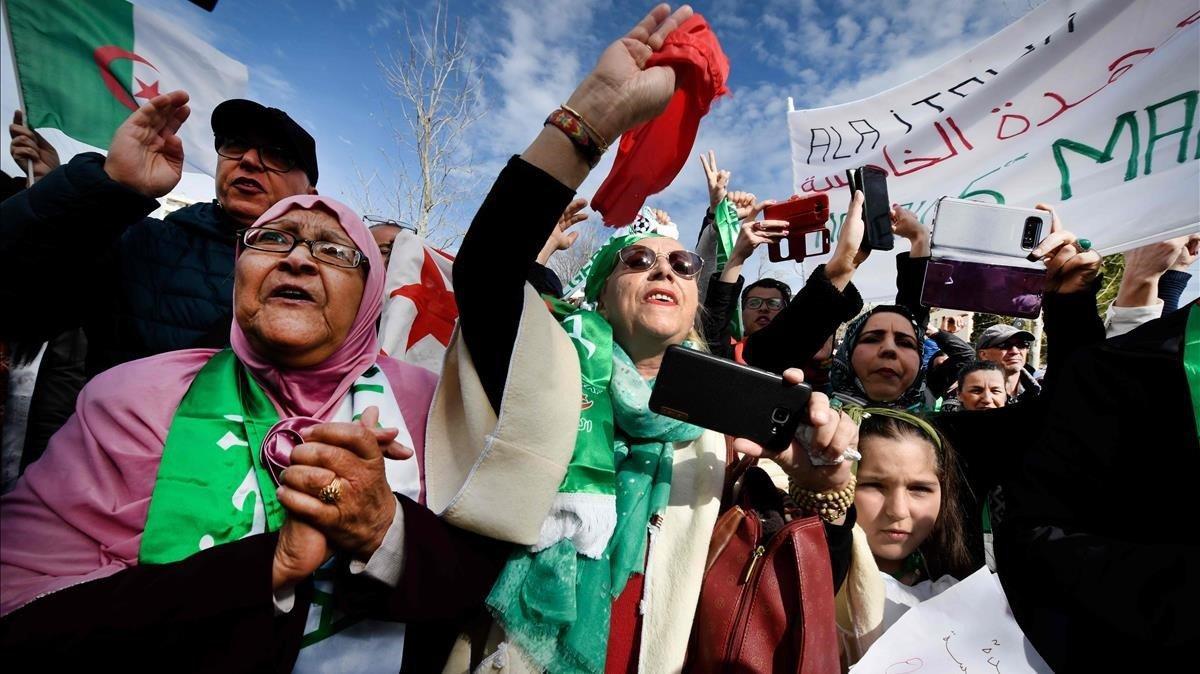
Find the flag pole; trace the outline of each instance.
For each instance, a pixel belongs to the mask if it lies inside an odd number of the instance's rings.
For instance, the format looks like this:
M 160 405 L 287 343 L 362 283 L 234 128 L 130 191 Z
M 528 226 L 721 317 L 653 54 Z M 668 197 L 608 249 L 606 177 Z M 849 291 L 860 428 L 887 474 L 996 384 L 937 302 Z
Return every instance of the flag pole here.
M 23 92 L 11 29 L 11 10 L 7 0 L 3 0 L 4 16 L 4 27 L 8 41 L 11 61 L 17 86 L 18 109 L 21 111 L 23 120 L 26 126 L 32 130 L 24 103 Z M 33 168 L 34 163 L 33 159 L 27 159 L 25 168 L 26 176 L 26 188 L 31 187 L 36 180 Z

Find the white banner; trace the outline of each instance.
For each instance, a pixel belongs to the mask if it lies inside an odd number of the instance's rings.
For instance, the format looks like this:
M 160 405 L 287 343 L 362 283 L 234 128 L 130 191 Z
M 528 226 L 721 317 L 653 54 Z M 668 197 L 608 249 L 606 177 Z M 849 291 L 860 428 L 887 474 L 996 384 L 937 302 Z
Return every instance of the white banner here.
M 1041 201 L 1055 205 L 1067 228 L 1088 239 L 1105 255 L 1198 230 L 1200 219 L 1200 143 L 1197 104 L 1200 87 L 1200 9 L 1194 0 L 1050 0 L 964 55 L 915 80 L 861 101 L 814 110 L 790 110 L 788 117 L 796 194 L 831 192 L 831 228 L 836 235 L 848 204 L 845 170 L 870 163 L 888 171 L 889 196 L 930 223 L 937 198 L 948 196 L 1027 207 Z M 877 275 L 860 290 L 868 300 L 883 300 L 896 293 L 887 274 Z

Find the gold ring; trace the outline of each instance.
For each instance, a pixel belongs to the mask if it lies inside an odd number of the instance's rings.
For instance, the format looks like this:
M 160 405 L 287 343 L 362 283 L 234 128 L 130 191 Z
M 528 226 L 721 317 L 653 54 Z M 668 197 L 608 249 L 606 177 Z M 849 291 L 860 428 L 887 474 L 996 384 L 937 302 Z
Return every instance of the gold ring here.
M 323 503 L 332 505 L 338 502 L 341 496 L 341 486 L 340 479 L 336 477 L 331 482 L 321 489 L 318 496 Z

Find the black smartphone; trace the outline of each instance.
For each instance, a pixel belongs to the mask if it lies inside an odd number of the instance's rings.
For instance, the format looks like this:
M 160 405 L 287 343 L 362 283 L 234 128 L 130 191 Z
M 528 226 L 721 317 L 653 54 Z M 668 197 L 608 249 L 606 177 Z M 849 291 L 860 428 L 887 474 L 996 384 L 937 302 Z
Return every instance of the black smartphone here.
M 866 165 L 846 172 L 851 194 L 856 190 L 861 190 L 864 195 L 863 215 L 864 221 L 864 237 L 860 248 L 872 250 L 891 250 L 895 247 L 890 212 L 891 206 L 886 183 L 887 173 L 884 169 L 871 165 Z
M 679 346 L 670 346 L 664 355 L 649 403 L 651 411 L 731 436 L 748 438 L 769 449 L 779 451 L 787 447 L 800 423 L 808 422 L 807 409 L 812 388 L 807 384 L 786 384 L 780 375 Z

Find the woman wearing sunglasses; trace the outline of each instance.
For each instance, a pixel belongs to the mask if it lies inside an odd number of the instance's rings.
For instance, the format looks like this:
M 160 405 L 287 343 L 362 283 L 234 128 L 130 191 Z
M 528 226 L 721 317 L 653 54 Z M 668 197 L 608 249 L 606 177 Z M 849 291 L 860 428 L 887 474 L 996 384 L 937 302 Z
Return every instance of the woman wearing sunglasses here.
M 624 38 L 606 49 L 597 66 L 520 157 L 514 157 L 500 174 L 465 237 L 454 266 L 454 282 L 464 339 L 485 340 L 491 348 L 469 349 L 474 370 L 502 429 L 508 417 L 537 416 L 524 431 L 546 445 L 547 470 L 513 472 L 505 482 L 529 501 L 519 512 L 525 524 L 540 509 L 531 533 L 508 559 L 487 599 L 482 625 L 460 638 L 446 671 L 520 671 L 669 672 L 683 669 L 714 525 L 720 512 L 727 451 L 724 436 L 649 412 L 648 401 L 665 350 L 672 345 L 703 346 L 696 322 L 699 300 L 696 280 L 703 260 L 673 239 L 645 231 L 613 237 L 589 262 L 584 293 L 594 309 L 581 309 L 552 300 L 546 305 L 525 282 L 526 272 L 608 140 L 659 113 L 675 90 L 673 70 L 643 67 L 647 58 L 692 11 L 658 6 Z M 808 452 L 835 458 L 856 442 L 857 426 L 815 393 L 809 411 L 815 425 L 807 446 L 797 442 L 772 458 L 787 470 L 796 488 L 822 492 L 842 488 L 850 482 L 849 464 L 813 468 Z M 549 427 L 556 420 L 521 395 L 528 381 L 545 388 L 571 383 L 579 404 L 567 434 Z M 830 525 L 835 568 L 848 564 L 849 527 Z M 478 466 L 497 465 L 506 449 L 490 439 Z M 547 342 L 536 358 L 528 361 L 514 349 L 536 338 Z M 492 509 L 480 508 L 478 532 L 491 535 Z M 762 456 L 763 448 L 739 438 L 733 449 Z M 562 115 L 571 116 L 582 138 L 560 123 Z M 446 369 L 460 372 L 468 366 L 451 358 Z M 799 382 L 800 372 L 788 372 L 789 382 Z M 559 325 L 544 323 L 552 312 Z M 513 512 L 495 514 L 512 522 Z

